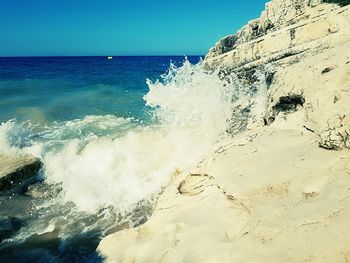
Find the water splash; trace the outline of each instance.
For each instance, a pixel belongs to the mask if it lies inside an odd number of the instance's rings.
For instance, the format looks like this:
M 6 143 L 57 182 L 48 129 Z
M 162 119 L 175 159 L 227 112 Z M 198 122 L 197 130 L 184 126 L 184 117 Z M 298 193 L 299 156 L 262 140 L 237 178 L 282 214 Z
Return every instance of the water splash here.
M 186 60 L 182 66 L 178 68 L 171 64 L 168 73 L 162 76 L 161 81 L 152 82 L 147 80 L 150 89 L 144 98 L 148 106 L 152 108 L 153 116 L 156 124 L 147 127 L 140 125 L 126 128 L 125 133 L 119 136 L 115 136 L 115 130 L 101 136 L 74 136 L 69 140 L 65 140 L 64 145 L 61 149 L 43 154 L 45 174 L 48 181 L 55 183 L 61 183 L 65 193 L 66 201 L 73 201 L 79 209 L 92 212 L 110 205 L 125 209 L 142 200 L 150 198 L 159 191 L 176 169 L 184 170 L 197 163 L 209 152 L 213 149 L 221 136 L 225 136 L 226 122 L 231 112 L 231 97 L 230 90 L 216 74 L 208 75 L 203 69 L 201 64 L 192 65 Z M 100 117 L 79 122 L 69 123 L 64 124 L 64 135 L 76 130 L 84 130 L 87 125 L 94 127 L 106 124 L 106 120 Z
M 97 116 L 87 116 L 82 119 L 63 122 L 55 122 L 43 127 L 29 123 L 18 123 L 11 121 L 2 124 L 0 128 L 0 151 L 30 153 L 40 157 L 44 163 L 44 176 L 49 183 L 61 184 L 63 189 L 63 202 L 73 202 L 79 210 L 92 213 L 111 205 L 123 211 L 142 200 L 152 198 L 169 179 L 171 174 L 177 169 L 185 170 L 196 164 L 217 148 L 221 140 L 229 136 L 228 131 L 239 131 L 245 128 L 254 118 L 259 119 L 259 115 L 264 109 L 264 100 L 266 96 L 262 88 L 254 90 L 251 86 L 245 85 L 239 77 L 234 74 L 222 77 L 219 72 L 207 73 L 202 62 L 193 65 L 186 59 L 181 67 L 170 64 L 168 72 L 155 82 L 148 80 L 149 92 L 144 96 L 145 104 L 149 107 L 153 117 L 153 124 L 146 126 L 131 118 L 119 118 L 111 115 Z M 263 83 L 263 75 L 257 75 L 258 80 Z
M 0 154 L 32 154 L 41 158 L 44 162 L 43 173 L 46 182 L 61 189 L 58 195 L 48 200 L 34 200 L 36 216 L 28 216 L 32 222 L 22 229 L 18 235 L 8 242 L 19 242 L 33 235 L 57 233 L 58 237 L 67 241 L 71 236 L 89 233 L 94 238 L 102 233 L 107 234 L 115 224 L 134 226 L 140 224 L 150 213 L 153 198 L 168 181 L 175 170 L 185 171 L 196 165 L 219 147 L 222 141 L 247 127 L 249 123 L 259 119 L 264 110 L 266 98 L 266 90 L 264 86 L 264 75 L 257 72 L 258 89 L 248 85 L 238 76 L 232 73 L 223 77 L 219 71 L 209 73 L 203 67 L 203 62 L 193 65 L 186 59 L 181 67 L 171 64 L 167 73 L 161 76 L 160 80 L 154 81 L 146 80 L 150 91 L 144 96 L 145 104 L 149 108 L 152 119 L 145 124 L 132 118 L 122 118 L 111 115 L 93 116 L 62 122 L 54 122 L 45 126 L 27 122 L 19 123 L 13 120 L 0 124 Z
M 111 115 L 99 116 L 87 116 L 82 119 L 63 122 L 56 122 L 44 127 L 26 123 L 19 124 L 14 121 L 3 123 L 0 128 L 0 151 L 25 152 L 41 157 L 44 163 L 44 176 L 49 183 L 62 185 L 64 202 L 73 202 L 79 210 L 93 213 L 111 205 L 121 210 L 125 210 L 144 199 L 149 199 L 161 189 L 176 169 L 185 170 L 196 164 L 217 148 L 220 140 L 228 136 L 227 131 L 241 121 L 239 112 L 249 109 L 249 113 L 242 119 L 245 126 L 250 115 L 256 115 L 263 106 L 262 99 L 257 100 L 257 92 L 252 92 L 250 87 L 242 84 L 235 74 L 230 74 L 229 79 L 221 77 L 219 72 L 209 73 L 204 69 L 202 61 L 194 66 L 186 59 L 181 67 L 171 64 L 167 73 L 161 76 L 161 79 L 154 82 L 147 80 L 149 91 L 144 97 L 145 103 L 151 110 L 154 124 L 146 126 L 132 119 L 119 118 Z M 256 112 L 251 114 L 255 105 Z
M 223 128 L 226 124 L 225 122 L 231 111 L 231 106 L 232 90 L 225 81 L 222 81 L 216 73 L 212 74 L 208 74 L 203 68 L 202 62 L 192 66 L 187 59 L 180 68 L 171 63 L 168 73 L 161 76 L 161 81 L 154 82 L 147 80 L 149 91 L 144 97 L 147 105 L 155 109 L 154 113 L 154 117 L 162 122 L 162 124 L 174 127 L 193 125 L 197 125 L 199 129 L 209 125 L 217 124 L 214 129 L 216 133 L 222 132 Z

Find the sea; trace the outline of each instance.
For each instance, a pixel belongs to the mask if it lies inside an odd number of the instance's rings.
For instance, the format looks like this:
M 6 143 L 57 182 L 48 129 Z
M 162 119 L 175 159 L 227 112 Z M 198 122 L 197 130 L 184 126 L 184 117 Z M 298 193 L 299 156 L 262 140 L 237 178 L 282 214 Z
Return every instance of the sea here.
M 0 155 L 12 156 L 31 154 L 41 159 L 43 163 L 35 184 L 25 188 L 21 193 L 0 194 L 0 230 L 10 224 L 12 233 L 0 240 L 0 262 L 104 262 L 96 250 L 99 242 L 104 236 L 129 227 L 134 227 L 146 222 L 154 209 L 158 194 L 176 172 L 186 173 L 219 147 L 221 142 L 230 136 L 229 131 L 235 121 L 232 115 L 235 109 L 255 105 L 249 100 L 240 98 L 253 95 L 239 83 L 239 79 L 224 77 L 218 72 L 213 72 L 205 68 L 201 56 L 160 56 L 116 57 L 109 61 L 106 57 L 44 57 L 0 58 Z

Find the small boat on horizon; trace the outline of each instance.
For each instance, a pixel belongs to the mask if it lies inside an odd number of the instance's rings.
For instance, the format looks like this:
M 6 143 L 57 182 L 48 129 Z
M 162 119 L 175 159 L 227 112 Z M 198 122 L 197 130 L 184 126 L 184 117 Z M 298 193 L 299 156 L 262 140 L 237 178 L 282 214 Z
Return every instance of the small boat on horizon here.
M 108 56 L 107 58 L 108 60 L 112 60 L 114 58 L 112 56 Z

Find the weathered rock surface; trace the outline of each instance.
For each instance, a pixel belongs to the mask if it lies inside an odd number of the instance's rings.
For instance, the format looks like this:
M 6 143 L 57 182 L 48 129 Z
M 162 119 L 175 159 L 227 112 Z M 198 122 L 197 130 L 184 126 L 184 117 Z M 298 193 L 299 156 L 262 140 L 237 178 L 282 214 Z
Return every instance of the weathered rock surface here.
M 251 22 L 237 33 L 221 40 L 206 56 L 205 63 L 208 70 L 218 70 L 223 80 L 233 75 L 256 92 L 262 89 L 266 100 L 261 118 L 256 118 L 239 133 L 198 166 L 194 167 L 190 174 L 176 174 L 159 198 L 156 210 L 148 222 L 136 228 L 124 230 L 104 238 L 98 247 L 107 262 L 267 262 L 350 262 L 350 229 L 349 225 L 350 211 L 350 63 L 350 15 L 350 7 L 322 3 L 318 0 L 272 0 L 260 18 Z M 241 112 L 233 112 L 237 116 Z
M 298 12 L 295 7 L 298 5 L 297 0 L 292 0 L 286 1 L 276 0 L 267 4 L 268 9 L 262 15 L 260 19 L 251 22 L 240 30 L 236 35 L 229 38 L 237 38 L 232 47 L 231 42 L 224 39 L 218 42 L 218 48 L 214 47 L 207 55 L 205 60 L 209 68 L 225 67 L 232 68 L 237 68 L 252 62 L 257 62 L 254 64 L 261 64 L 286 57 L 301 53 L 312 48 L 323 47 L 328 39 L 323 39 L 333 34 L 340 35 L 349 34 L 349 25 L 348 7 L 341 8 L 337 5 L 331 4 L 318 4 L 313 7 L 309 7 L 304 0 L 298 1 L 304 3 Z M 260 33 L 255 33 L 250 24 L 259 24 L 258 28 L 262 28 Z M 266 29 L 267 21 L 275 21 L 274 28 Z M 230 52 L 221 52 L 226 49 Z M 284 18 L 280 17 L 281 13 Z M 223 48 L 224 44 L 228 45 Z M 217 48 L 220 51 L 216 52 Z
M 265 9 L 259 18 L 251 21 L 241 29 L 234 35 L 228 36 L 218 41 L 218 42 L 208 53 L 206 57 L 209 58 L 215 57 L 228 52 L 234 49 L 238 46 L 283 28 L 296 24 L 306 18 L 308 9 L 312 7 L 315 7 L 321 3 L 321 0 L 312 0 L 308 1 L 302 0 L 275 0 L 267 3 Z
M 137 228 L 124 230 L 104 238 L 100 244 L 99 250 L 108 262 L 254 262 L 258 263 L 285 262 L 347 262 L 350 258 L 349 244 L 350 240 L 350 231 L 348 219 L 350 215 L 350 154 L 346 151 L 327 151 L 319 148 L 312 133 L 283 128 L 283 123 L 275 122 L 270 126 L 254 131 L 260 133 L 251 143 L 233 142 L 210 160 L 207 165 L 194 174 L 187 175 L 178 175 L 160 196 L 156 210 L 148 222 Z
M 261 122 L 268 126 L 278 118 L 284 118 L 286 113 L 296 110 L 301 110 L 305 113 L 300 122 L 318 135 L 320 146 L 326 149 L 335 150 L 349 148 L 350 140 L 349 110 L 348 103 L 350 101 L 349 82 L 350 67 L 349 63 L 350 57 L 344 50 L 349 50 L 350 44 L 350 6 L 341 7 L 335 4 L 322 4 L 318 1 L 291 0 L 287 1 L 274 0 L 267 5 L 260 18 L 251 22 L 232 37 L 236 39 L 233 47 L 221 47 L 228 41 L 221 42 L 208 53 L 205 60 L 206 66 L 210 69 L 222 68 L 226 75 L 233 74 L 249 76 L 249 82 L 254 82 L 254 74 L 249 73 L 259 71 L 265 74 L 268 100 L 266 106 L 266 116 Z M 277 105 L 285 98 L 290 98 L 300 96 L 305 103 L 296 105 L 290 104 L 291 109 L 285 111 Z M 258 33 L 253 30 L 255 24 L 260 31 Z M 222 54 L 221 50 L 232 50 Z M 271 22 L 273 27 L 267 26 Z
M 17 156 L 16 157 L 10 156 L 0 156 L 0 191 L 4 191 L 9 190 L 15 188 L 22 188 L 27 184 L 33 181 L 38 172 L 42 165 L 41 161 L 37 158 L 32 156 Z

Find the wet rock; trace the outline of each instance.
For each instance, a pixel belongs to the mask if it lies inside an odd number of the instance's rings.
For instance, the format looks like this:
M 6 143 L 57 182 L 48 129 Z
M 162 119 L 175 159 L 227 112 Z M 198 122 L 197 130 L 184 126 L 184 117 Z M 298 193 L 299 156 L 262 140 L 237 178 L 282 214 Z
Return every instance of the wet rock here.
M 0 242 L 3 242 L 1 241 L 10 237 L 21 228 L 21 220 L 17 218 L 14 217 L 0 216 Z
M 12 195 L 8 196 L 0 196 L 0 217 L 6 216 L 10 217 L 14 217 L 20 219 L 20 220 L 28 218 L 36 211 L 36 206 L 33 199 L 27 196 L 15 195 Z
M 21 228 L 27 224 L 36 212 L 36 206 L 33 199 L 25 196 L 17 195 L 12 195 L 8 196 L 0 196 L 0 241 L 11 237 L 17 233 Z
M 25 193 L 25 195 L 30 196 L 33 198 L 37 198 L 44 199 L 57 197 L 60 192 L 62 191 L 62 187 L 59 185 L 49 184 L 45 182 L 38 182 L 34 184 L 29 186 L 28 186 L 27 190 Z
M 33 156 L 18 156 L 14 157 L 4 156 L 0 156 L 0 191 L 12 190 L 13 191 L 18 192 L 22 190 L 24 186 L 28 185 L 34 181 L 36 176 L 42 165 L 41 160 Z

